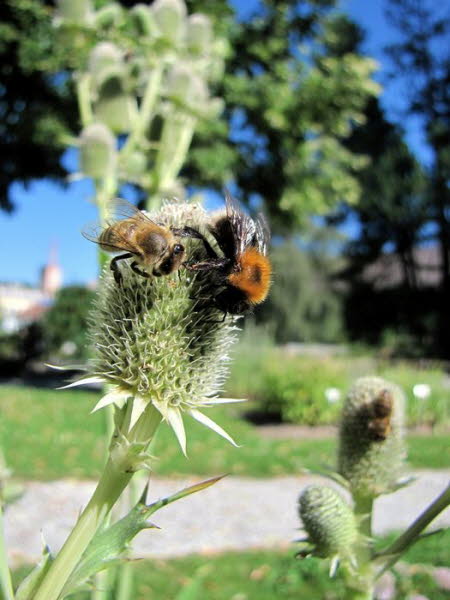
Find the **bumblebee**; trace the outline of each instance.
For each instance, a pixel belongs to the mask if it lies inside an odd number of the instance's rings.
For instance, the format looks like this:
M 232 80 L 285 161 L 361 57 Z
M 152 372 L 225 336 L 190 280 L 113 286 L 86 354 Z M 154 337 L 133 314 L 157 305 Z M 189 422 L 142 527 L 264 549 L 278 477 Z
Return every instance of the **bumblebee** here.
M 185 263 L 184 266 L 192 272 L 214 272 L 211 300 L 215 306 L 226 314 L 239 315 L 250 311 L 252 307 L 263 302 L 268 294 L 271 283 L 271 264 L 267 256 L 267 251 L 270 238 L 270 232 L 267 222 L 262 214 L 253 219 L 241 210 L 237 202 L 227 191 L 225 197 L 226 205 L 225 212 L 216 217 L 206 228 L 215 240 L 223 256 L 219 256 L 203 234 L 197 232 L 191 236 L 202 240 L 208 259 L 203 261 Z
M 127 201 L 122 199 L 116 199 L 111 202 L 110 211 L 118 219 L 114 219 L 105 227 L 97 226 L 85 228 L 82 233 L 85 238 L 98 244 L 103 251 L 110 253 L 126 252 L 115 257 L 111 261 L 110 266 L 117 284 L 121 286 L 122 278 L 118 263 L 123 260 L 133 258 L 130 266 L 133 271 L 143 277 L 167 275 L 179 269 L 185 257 L 185 248 L 180 242 L 179 238 L 190 236 L 198 237 L 197 232 L 189 227 L 179 229 L 155 223 L 143 212 Z

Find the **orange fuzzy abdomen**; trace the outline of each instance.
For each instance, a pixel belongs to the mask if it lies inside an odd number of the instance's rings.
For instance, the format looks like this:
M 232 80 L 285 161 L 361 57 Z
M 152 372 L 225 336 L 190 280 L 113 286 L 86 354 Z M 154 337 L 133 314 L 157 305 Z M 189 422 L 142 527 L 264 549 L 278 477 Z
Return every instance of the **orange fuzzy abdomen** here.
M 249 247 L 237 260 L 240 270 L 232 273 L 228 276 L 228 283 L 244 292 L 249 302 L 256 304 L 263 302 L 267 296 L 270 287 L 271 279 L 271 265 L 269 259 L 263 255 L 254 247 Z

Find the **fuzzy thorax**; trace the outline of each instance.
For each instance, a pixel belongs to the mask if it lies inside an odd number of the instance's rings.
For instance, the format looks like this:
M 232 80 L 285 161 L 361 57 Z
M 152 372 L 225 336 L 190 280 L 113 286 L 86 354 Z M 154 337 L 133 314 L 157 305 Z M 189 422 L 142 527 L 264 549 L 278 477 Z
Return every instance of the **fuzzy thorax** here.
M 240 267 L 239 271 L 234 272 L 229 275 L 228 280 L 230 284 L 244 292 L 246 297 L 251 304 L 259 304 L 265 300 L 269 291 L 271 279 L 271 266 L 267 257 L 262 254 L 254 247 L 248 247 L 239 258 L 238 262 Z

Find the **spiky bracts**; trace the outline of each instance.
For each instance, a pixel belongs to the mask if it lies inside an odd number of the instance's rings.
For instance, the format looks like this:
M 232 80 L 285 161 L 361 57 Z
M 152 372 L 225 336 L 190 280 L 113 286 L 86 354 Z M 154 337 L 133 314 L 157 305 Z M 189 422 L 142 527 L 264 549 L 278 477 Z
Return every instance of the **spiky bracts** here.
M 364 377 L 357 380 L 349 392 L 343 410 L 340 431 L 340 438 L 338 460 L 338 472 L 348 481 L 354 497 L 374 498 L 381 494 L 392 492 L 403 473 L 406 451 L 403 436 L 404 410 L 404 396 L 398 387 L 378 377 Z
M 206 300 L 211 297 L 210 283 L 207 274 L 195 275 L 184 269 L 170 276 L 145 278 L 134 272 L 126 262 L 121 261 L 122 285 L 116 283 L 107 264 L 101 278 L 95 308 L 91 316 L 91 337 L 95 354 L 89 365 L 89 377 L 110 384 L 109 391 L 98 404 L 96 409 L 113 403 L 120 409 L 129 401 L 134 403 L 126 426 L 131 429 L 150 402 L 174 430 L 185 453 L 186 443 L 182 414 L 188 413 L 232 442 L 231 437 L 199 410 L 215 404 L 232 400 L 217 398 L 227 373 L 228 351 L 236 336 L 233 322 Z M 165 206 L 159 214 L 150 216 L 157 222 L 176 227 L 190 226 L 196 228 L 203 228 L 207 215 L 200 206 L 183 203 L 172 203 Z M 187 247 L 187 260 L 204 252 L 202 242 L 183 237 L 182 243 Z
M 339 561 L 346 561 L 354 564 L 354 547 L 358 537 L 358 531 L 355 517 L 351 508 L 341 495 L 331 487 L 319 485 L 311 485 L 304 490 L 299 499 L 299 514 L 304 528 L 308 535 L 308 539 L 304 542 L 299 554 L 303 556 L 313 555 L 319 557 L 332 559 L 331 572 L 333 575 Z

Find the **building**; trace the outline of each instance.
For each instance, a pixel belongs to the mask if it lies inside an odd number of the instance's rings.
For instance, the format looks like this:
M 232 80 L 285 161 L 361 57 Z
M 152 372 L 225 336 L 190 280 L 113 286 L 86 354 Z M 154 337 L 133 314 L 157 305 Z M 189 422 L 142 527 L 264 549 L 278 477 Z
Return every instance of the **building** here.
M 62 286 L 62 270 L 57 260 L 56 251 L 54 246 L 50 253 L 48 263 L 42 268 L 39 288 L 16 283 L 6 283 L 0 284 L 0 331 L 7 333 L 12 333 L 38 320 L 52 305 L 56 293 Z

